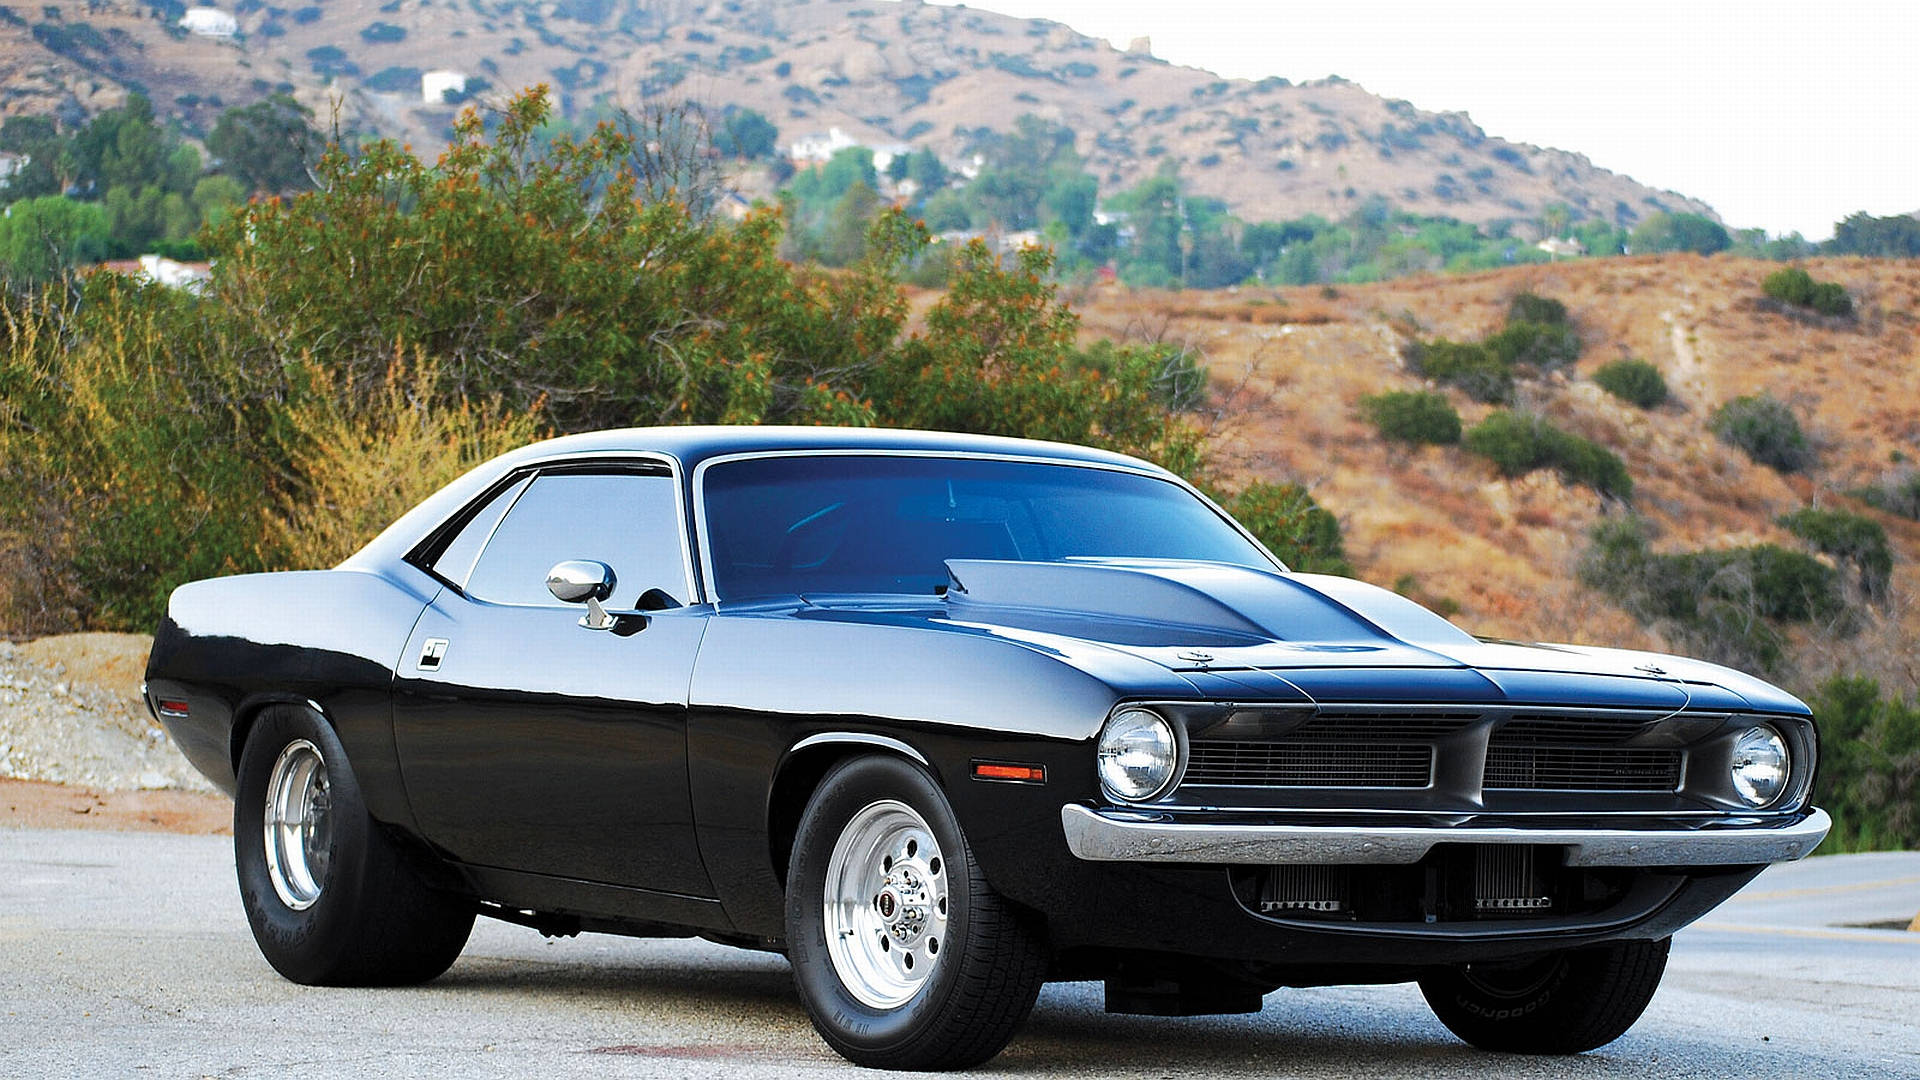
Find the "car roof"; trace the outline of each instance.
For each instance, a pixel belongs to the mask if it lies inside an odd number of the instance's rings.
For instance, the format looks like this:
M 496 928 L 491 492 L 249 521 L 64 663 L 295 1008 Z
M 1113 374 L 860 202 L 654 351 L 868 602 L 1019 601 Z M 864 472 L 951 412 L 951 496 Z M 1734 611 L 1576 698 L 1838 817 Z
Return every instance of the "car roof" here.
M 987 454 L 1086 462 L 1159 472 L 1159 467 L 1130 456 L 1074 444 L 974 434 L 901 429 L 809 426 L 733 426 L 706 425 L 632 428 L 591 432 L 548 440 L 517 450 L 501 459 L 533 459 L 559 455 L 650 451 L 671 455 L 690 471 L 709 458 L 745 453 L 866 450 L 927 453 Z
M 1171 477 L 1167 470 L 1138 458 L 1079 445 L 985 435 L 884 428 L 713 425 L 644 427 L 589 432 L 542 441 L 508 452 L 480 465 L 414 507 L 348 560 L 341 568 L 375 569 L 397 563 L 438 526 L 509 472 L 542 463 L 604 455 L 661 454 L 677 460 L 683 472 L 682 483 L 705 461 L 739 454 L 849 452 L 985 455 L 1055 461 L 1125 469 Z

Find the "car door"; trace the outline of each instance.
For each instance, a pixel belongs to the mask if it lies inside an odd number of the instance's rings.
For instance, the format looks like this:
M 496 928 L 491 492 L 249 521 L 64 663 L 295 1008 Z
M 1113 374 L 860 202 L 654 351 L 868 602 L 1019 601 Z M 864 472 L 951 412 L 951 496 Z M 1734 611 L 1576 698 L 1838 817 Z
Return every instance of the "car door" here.
M 616 631 L 584 628 L 582 606 L 557 601 L 545 587 L 549 568 L 565 560 L 596 560 L 614 569 L 615 589 L 606 607 L 631 610 L 644 592 L 659 588 L 681 603 L 692 598 L 685 529 L 676 480 L 666 463 L 574 464 L 532 472 L 497 491 L 436 558 L 433 570 L 449 584 L 420 616 L 394 684 L 394 739 L 410 801 L 421 833 L 452 856 L 469 864 L 701 897 L 713 895 L 695 845 L 686 766 L 686 691 L 705 621 L 704 609 L 675 607 L 624 620 Z

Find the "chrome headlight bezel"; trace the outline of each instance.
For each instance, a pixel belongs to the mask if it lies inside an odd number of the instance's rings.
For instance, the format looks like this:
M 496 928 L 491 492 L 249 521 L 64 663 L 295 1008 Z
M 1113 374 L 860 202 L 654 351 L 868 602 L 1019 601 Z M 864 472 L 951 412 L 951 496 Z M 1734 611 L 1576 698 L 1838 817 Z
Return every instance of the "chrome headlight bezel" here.
M 1095 745 L 1095 768 L 1103 793 L 1116 802 L 1131 804 L 1150 802 L 1165 795 L 1176 785 L 1184 755 L 1180 734 L 1173 722 L 1156 710 L 1139 706 L 1126 706 L 1115 711 L 1103 726 Z M 1138 771 L 1144 767 L 1149 770 L 1140 782 L 1129 783 L 1128 771 Z M 1122 763 L 1122 755 L 1134 755 L 1133 763 Z
M 1798 778 L 1792 741 L 1773 724 L 1762 723 L 1746 728 L 1733 738 L 1728 761 L 1728 783 L 1736 799 L 1755 811 L 1772 808 L 1791 796 Z

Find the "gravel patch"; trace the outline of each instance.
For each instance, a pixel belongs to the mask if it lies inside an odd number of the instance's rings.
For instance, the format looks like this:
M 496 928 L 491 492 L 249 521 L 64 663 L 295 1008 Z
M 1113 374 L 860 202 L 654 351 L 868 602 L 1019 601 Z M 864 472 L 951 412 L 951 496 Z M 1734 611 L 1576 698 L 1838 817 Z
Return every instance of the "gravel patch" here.
M 131 635 L 69 635 L 22 646 L 0 641 L 0 777 L 79 785 L 106 791 L 145 791 L 171 789 L 204 792 L 215 790 L 189 764 L 147 712 L 134 687 L 125 686 L 127 672 L 144 666 L 144 639 Z

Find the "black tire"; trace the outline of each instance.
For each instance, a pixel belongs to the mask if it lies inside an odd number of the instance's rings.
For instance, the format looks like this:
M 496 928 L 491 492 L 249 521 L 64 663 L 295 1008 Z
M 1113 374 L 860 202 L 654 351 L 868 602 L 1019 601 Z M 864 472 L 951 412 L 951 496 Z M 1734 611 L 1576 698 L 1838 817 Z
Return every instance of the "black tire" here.
M 311 985 L 352 986 L 407 985 L 427 981 L 443 973 L 458 956 L 471 931 L 476 909 L 465 900 L 428 888 L 395 842 L 369 816 L 349 762 L 331 727 L 307 708 L 274 705 L 263 712 L 250 732 L 239 762 L 234 828 L 236 866 L 242 902 L 256 942 L 273 969 L 291 981 Z M 284 753 L 289 761 L 320 759 L 319 785 L 330 808 L 318 816 L 323 825 L 309 855 L 302 855 L 305 891 L 282 869 L 279 886 L 269 865 L 268 792 Z
M 1522 962 L 1498 964 L 1472 964 L 1428 974 L 1418 981 L 1422 992 L 1437 1017 L 1462 1040 L 1484 1050 L 1533 1054 L 1573 1054 L 1595 1049 L 1620 1037 L 1637 1021 L 1651 1001 L 1665 969 L 1671 938 L 1654 941 L 1629 941 L 1556 953 Z
M 1031 920 L 998 896 L 985 881 L 944 795 L 922 768 L 889 756 L 867 756 L 841 763 L 824 778 L 802 814 L 789 865 L 786 912 L 789 955 L 799 993 L 817 1031 L 834 1050 L 859 1066 L 923 1071 L 978 1066 L 1001 1051 L 1030 1013 L 1046 974 L 1046 950 Z M 858 817 L 890 804 L 903 804 L 919 817 L 937 845 L 940 866 L 930 870 L 944 877 L 944 922 L 926 924 L 945 934 L 945 943 L 911 998 L 891 1007 L 866 1004 L 847 986 L 828 947 L 826 889 L 835 849 Z M 893 910 L 875 897 L 874 910 Z

